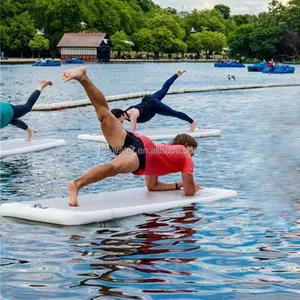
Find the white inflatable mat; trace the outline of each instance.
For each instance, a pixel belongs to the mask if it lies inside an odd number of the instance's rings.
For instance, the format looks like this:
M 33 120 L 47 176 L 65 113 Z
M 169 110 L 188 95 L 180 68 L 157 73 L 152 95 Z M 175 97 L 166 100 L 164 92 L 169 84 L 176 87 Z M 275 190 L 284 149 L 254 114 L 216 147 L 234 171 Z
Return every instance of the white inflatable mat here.
M 219 199 L 236 197 L 237 193 L 231 190 L 208 188 L 198 191 L 196 195 L 192 197 L 185 197 L 182 190 L 178 191 L 154 192 L 149 192 L 144 188 L 131 189 L 91 194 L 79 196 L 79 207 L 69 207 L 67 203 L 67 198 L 56 198 L 39 201 L 39 200 L 24 202 L 5 203 L 0 206 L 0 216 L 12 217 L 35 221 L 63 225 L 80 225 L 120 218 L 131 216 L 143 213 L 152 213 L 168 209 L 187 205 L 198 202 L 202 203 L 214 201 Z
M 14 139 L 4 140 L 0 142 L 0 158 L 1 158 L 34 152 L 49 149 L 55 147 L 61 146 L 66 144 L 66 140 L 56 139 L 32 139 L 30 142 L 25 140 L 24 138 L 17 138 L 19 139 Z
M 180 134 L 185 133 L 190 135 L 195 138 L 217 137 L 221 135 L 221 130 L 217 129 L 198 129 L 198 128 L 193 132 L 188 132 L 188 128 L 187 130 L 185 130 L 181 128 L 164 128 L 160 129 L 156 129 L 140 131 L 136 132 L 142 135 L 146 136 L 153 140 L 170 139 L 174 138 L 177 134 Z M 106 143 L 106 140 L 103 134 L 80 134 L 79 136 L 78 134 L 78 139 L 85 140 L 95 141 L 99 142 Z

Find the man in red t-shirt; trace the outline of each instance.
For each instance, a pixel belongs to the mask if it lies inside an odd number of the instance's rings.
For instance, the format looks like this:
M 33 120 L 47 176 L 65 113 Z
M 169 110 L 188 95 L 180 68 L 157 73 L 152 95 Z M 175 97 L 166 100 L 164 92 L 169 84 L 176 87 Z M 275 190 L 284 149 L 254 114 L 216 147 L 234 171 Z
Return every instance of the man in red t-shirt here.
M 121 123 L 111 112 L 104 96 L 100 90 L 96 88 L 87 75 L 85 66 L 68 70 L 63 73 L 63 80 L 66 82 L 72 80 L 76 80 L 82 85 L 94 107 L 98 118 L 101 124 L 101 128 L 110 148 L 117 156 L 110 163 L 98 166 L 90 170 L 84 175 L 68 184 L 69 194 L 69 199 L 68 204 L 71 206 L 79 206 L 77 198 L 79 190 L 85 186 L 119 174 L 133 173 L 137 176 L 146 176 L 146 183 L 149 191 L 159 191 L 176 190 L 183 187 L 185 196 L 193 196 L 201 187 L 194 182 L 193 173 L 194 165 L 192 158 L 194 151 L 198 145 L 195 139 L 186 134 L 182 134 L 175 137 L 170 145 L 155 144 L 147 137 L 134 133 L 126 131 Z M 164 183 L 158 181 L 158 176 L 170 174 L 177 172 L 182 172 L 182 182 L 176 183 Z

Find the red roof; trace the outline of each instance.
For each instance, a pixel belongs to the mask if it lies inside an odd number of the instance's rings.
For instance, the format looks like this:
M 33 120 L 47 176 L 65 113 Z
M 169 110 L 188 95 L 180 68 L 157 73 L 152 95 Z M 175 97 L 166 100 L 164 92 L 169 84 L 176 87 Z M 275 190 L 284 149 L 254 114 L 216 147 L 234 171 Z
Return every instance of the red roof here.
M 60 41 L 57 46 L 58 48 L 63 47 L 99 47 L 106 35 L 106 33 L 65 33 L 61 40 Z

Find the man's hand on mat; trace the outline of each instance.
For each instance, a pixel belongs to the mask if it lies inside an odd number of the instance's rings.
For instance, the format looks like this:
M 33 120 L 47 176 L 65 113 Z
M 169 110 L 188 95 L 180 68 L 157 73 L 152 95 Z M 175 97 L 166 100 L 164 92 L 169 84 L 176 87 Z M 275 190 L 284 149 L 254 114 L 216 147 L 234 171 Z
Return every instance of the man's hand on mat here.
M 176 75 L 177 73 L 178 77 L 182 75 L 182 74 L 186 72 L 186 70 L 177 70 Z
M 178 187 L 179 189 L 183 188 L 183 182 L 178 182 L 177 185 L 178 183 Z
M 26 141 L 31 141 L 33 132 L 32 129 L 31 130 L 28 126 L 27 130 L 27 134 Z

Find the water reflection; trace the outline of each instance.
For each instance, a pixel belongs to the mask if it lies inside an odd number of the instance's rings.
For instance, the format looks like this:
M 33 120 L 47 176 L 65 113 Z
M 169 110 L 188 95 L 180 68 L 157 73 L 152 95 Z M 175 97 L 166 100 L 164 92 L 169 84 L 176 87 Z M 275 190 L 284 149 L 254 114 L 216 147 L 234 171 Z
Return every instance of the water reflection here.
M 188 278 L 192 274 L 188 271 L 185 271 L 185 265 L 190 262 L 194 262 L 197 258 L 197 250 L 200 248 L 194 235 L 196 231 L 192 226 L 201 219 L 195 215 L 196 205 L 190 205 L 177 212 L 177 216 L 169 218 L 165 218 L 158 214 L 145 214 L 146 222 L 139 224 L 136 231 L 132 231 L 120 232 L 108 229 L 102 229 L 97 231 L 97 241 L 87 242 L 82 235 L 71 235 L 70 240 L 72 251 L 76 251 L 80 256 L 79 261 L 84 261 L 89 262 L 90 272 L 84 273 L 78 273 L 77 276 L 83 277 L 87 277 L 75 285 L 69 287 L 74 288 L 81 286 L 95 286 L 99 287 L 98 294 L 127 299 L 146 299 L 135 295 L 131 295 L 125 292 L 119 290 L 115 287 L 125 287 L 129 284 L 138 284 L 146 287 L 141 291 L 146 292 L 147 286 L 154 286 L 148 292 L 171 293 L 187 291 L 168 287 L 164 290 L 155 290 L 155 283 L 163 284 L 168 281 L 166 274 L 174 276 L 180 281 L 184 282 L 184 278 Z M 129 276 L 134 273 L 141 274 L 138 276 Z M 80 240 L 82 243 L 73 243 Z

